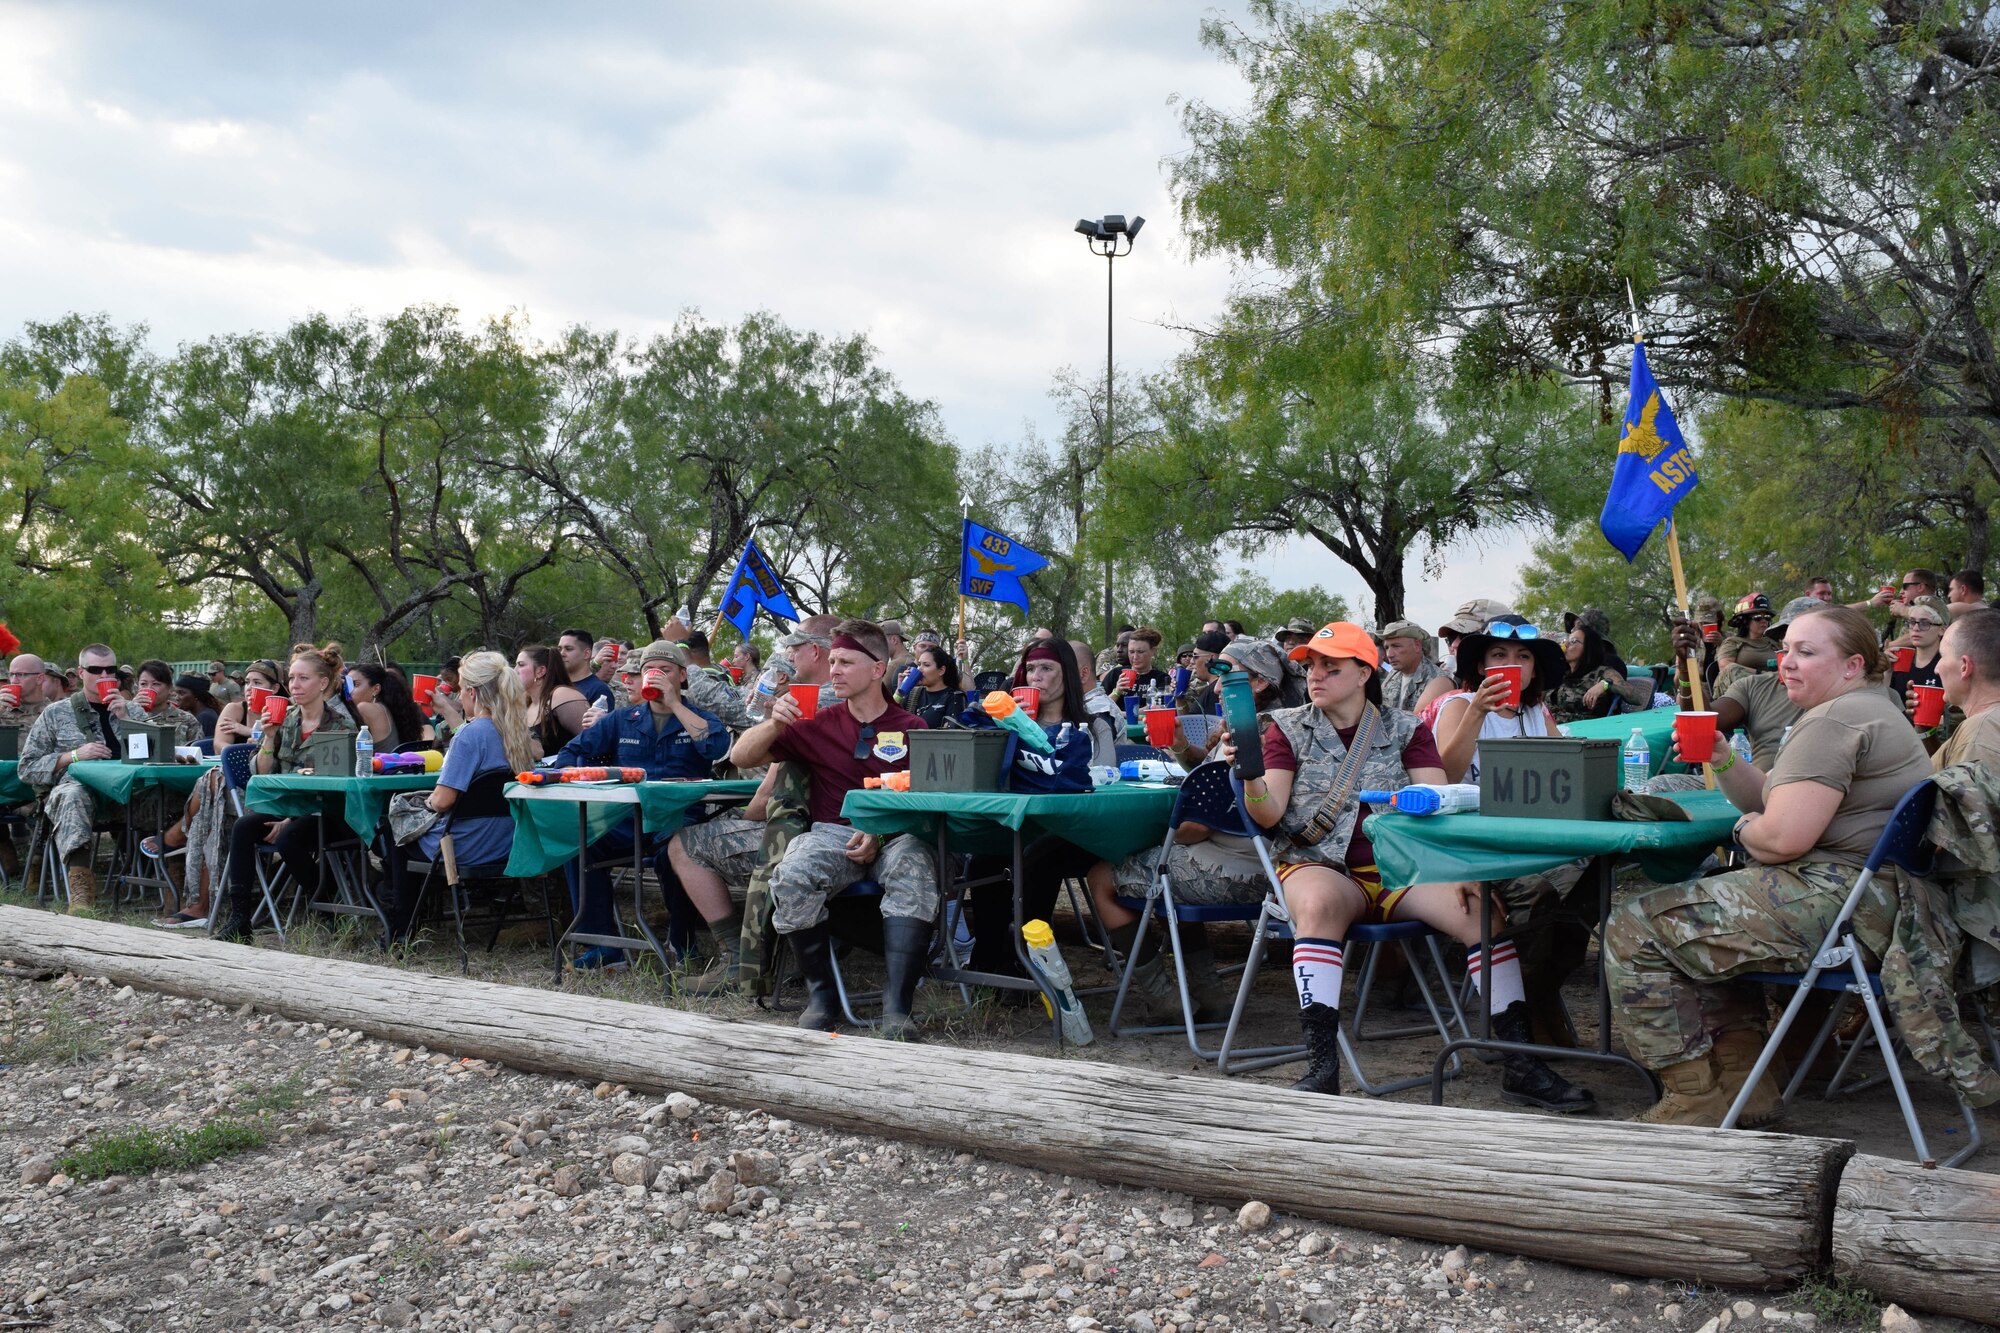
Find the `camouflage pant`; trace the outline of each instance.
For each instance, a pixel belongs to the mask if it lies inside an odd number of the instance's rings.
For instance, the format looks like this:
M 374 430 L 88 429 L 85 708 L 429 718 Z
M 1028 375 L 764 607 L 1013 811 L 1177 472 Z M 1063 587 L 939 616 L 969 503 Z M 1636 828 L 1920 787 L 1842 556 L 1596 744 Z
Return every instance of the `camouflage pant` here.
M 759 860 L 748 879 L 743 910 L 741 975 L 746 990 L 759 997 L 769 993 L 772 978 L 768 966 L 777 943 L 772 921 L 771 875 L 794 839 L 808 828 L 809 779 L 802 765 L 794 763 L 779 764 L 778 775 L 769 793 Z
M 766 824 L 726 813 L 699 825 L 684 826 L 676 835 L 683 853 L 696 864 L 717 874 L 734 894 L 743 892 L 762 860 Z
M 76 853 L 94 844 L 93 825 L 97 817 L 97 796 L 72 777 L 65 776 L 52 787 L 43 801 L 43 810 L 52 827 L 52 840 L 61 858 L 68 861 Z
M 1172 845 L 1167 856 L 1167 869 L 1176 902 L 1194 905 L 1256 904 L 1270 892 L 1270 882 L 1247 840 L 1218 837 L 1203 842 Z M 1157 844 L 1132 855 L 1113 867 L 1114 887 L 1123 897 L 1146 898 L 1157 874 L 1162 854 Z
M 782 860 L 774 867 L 771 877 L 775 928 L 783 935 L 810 928 L 826 920 L 828 899 L 861 879 L 873 879 L 883 890 L 880 908 L 883 917 L 902 917 L 933 921 L 939 902 L 934 845 L 912 835 L 895 835 L 882 842 L 879 857 L 869 865 L 858 864 L 847 857 L 844 849 L 855 831 L 844 824 L 819 824 L 793 839 Z
M 1853 886 L 1856 869 L 1822 862 L 1795 862 L 1776 866 L 1755 866 L 1648 892 L 1625 902 L 1613 912 L 1603 950 L 1615 1024 L 1632 1056 L 1650 1068 L 1662 1068 L 1703 1056 L 1717 1033 L 1738 1028 L 1765 1029 L 1765 999 L 1759 988 L 1732 980 L 1752 972 L 1805 970 Z M 1861 901 L 1854 918 L 1856 941 L 1878 958 L 1894 913 L 1893 896 L 1877 885 Z

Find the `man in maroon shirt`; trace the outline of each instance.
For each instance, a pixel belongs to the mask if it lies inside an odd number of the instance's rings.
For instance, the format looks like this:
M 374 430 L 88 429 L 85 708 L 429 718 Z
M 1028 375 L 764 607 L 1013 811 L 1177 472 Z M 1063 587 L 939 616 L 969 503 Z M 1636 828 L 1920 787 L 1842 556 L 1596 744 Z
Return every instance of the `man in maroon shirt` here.
M 828 656 L 830 680 L 838 701 L 806 719 L 789 691 L 775 699 L 768 720 L 744 732 L 730 751 L 731 762 L 743 769 L 781 760 L 801 765 L 809 775 L 808 811 L 813 826 L 793 840 L 771 874 L 774 927 L 789 939 L 808 987 L 808 1002 L 797 1023 L 802 1028 L 833 1031 L 838 1002 L 833 976 L 826 900 L 856 882 L 870 878 L 880 885 L 886 969 L 881 1034 L 894 1039 L 910 1038 L 913 995 L 928 954 L 938 900 L 934 850 L 927 841 L 905 834 L 884 839 L 846 827 L 839 816 L 846 793 L 862 786 L 864 778 L 908 769 L 909 732 L 925 727 L 923 720 L 893 704 L 888 693 L 888 643 L 879 626 L 864 620 L 846 620 L 836 627 Z

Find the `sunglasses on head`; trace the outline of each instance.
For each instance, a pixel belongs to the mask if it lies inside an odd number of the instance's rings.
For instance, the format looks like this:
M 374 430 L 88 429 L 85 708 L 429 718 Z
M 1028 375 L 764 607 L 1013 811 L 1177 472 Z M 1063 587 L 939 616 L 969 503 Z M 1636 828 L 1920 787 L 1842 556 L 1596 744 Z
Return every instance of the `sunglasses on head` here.
M 1517 625 L 1507 622 L 1493 622 L 1488 625 L 1485 632 L 1489 637 L 1500 639 L 1533 640 L 1540 638 L 1538 628 L 1533 623 Z

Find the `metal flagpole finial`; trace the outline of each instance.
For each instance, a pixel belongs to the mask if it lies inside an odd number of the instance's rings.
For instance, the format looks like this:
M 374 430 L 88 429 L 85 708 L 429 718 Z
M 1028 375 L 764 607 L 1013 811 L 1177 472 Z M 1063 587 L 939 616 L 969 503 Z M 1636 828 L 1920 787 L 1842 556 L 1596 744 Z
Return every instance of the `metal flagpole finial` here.
M 1633 339 L 1635 343 L 1642 343 L 1643 339 L 1638 308 L 1631 279 L 1627 277 L 1624 282 L 1627 288 Z
M 969 517 L 969 512 L 972 502 L 972 498 L 968 493 L 961 494 L 960 501 L 962 513 Z

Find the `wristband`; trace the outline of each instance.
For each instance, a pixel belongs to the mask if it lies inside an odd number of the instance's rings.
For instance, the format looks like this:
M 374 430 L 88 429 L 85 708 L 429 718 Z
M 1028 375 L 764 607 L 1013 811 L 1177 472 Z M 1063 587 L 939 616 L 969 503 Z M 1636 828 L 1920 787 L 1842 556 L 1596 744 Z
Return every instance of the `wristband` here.
M 1255 803 L 1261 803 L 1269 800 L 1270 798 L 1268 791 L 1261 793 L 1251 793 L 1246 787 L 1245 792 L 1245 798 L 1248 802 Z
M 1739 759 L 1733 748 L 1725 743 L 1720 748 L 1727 757 L 1725 762 L 1717 762 L 1711 758 L 1710 765 L 1713 772 L 1719 776 L 1733 767 Z

